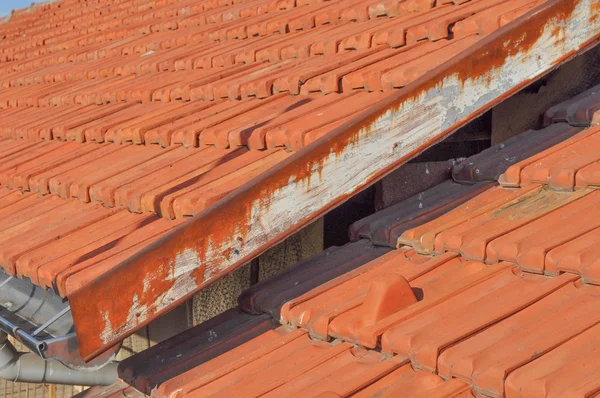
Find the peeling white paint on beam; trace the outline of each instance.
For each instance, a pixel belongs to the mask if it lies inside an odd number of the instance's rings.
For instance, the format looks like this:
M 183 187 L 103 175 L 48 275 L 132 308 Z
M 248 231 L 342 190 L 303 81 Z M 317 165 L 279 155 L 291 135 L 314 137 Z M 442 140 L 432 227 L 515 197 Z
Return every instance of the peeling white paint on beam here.
M 441 84 L 404 103 L 399 108 L 386 111 L 368 127 L 360 130 L 354 144 L 350 144 L 338 153 L 331 151 L 318 170 L 314 170 L 310 179 L 298 179 L 292 176 L 288 184 L 272 193 L 265 199 L 269 187 L 263 187 L 265 195 L 251 204 L 251 215 L 248 220 L 238 220 L 238 225 L 222 225 L 230 239 L 223 243 L 209 240 L 208 249 L 204 256 L 204 263 L 199 262 L 202 257 L 188 246 L 194 242 L 181 240 L 178 230 L 164 239 L 179 245 L 177 272 L 171 274 L 173 283 L 166 290 L 139 297 L 140 301 L 147 304 L 143 309 L 144 315 L 127 319 L 126 324 L 109 324 L 112 333 L 103 333 L 101 340 L 105 344 L 118 341 L 125 335 L 134 331 L 148 318 L 146 314 L 160 314 L 172 308 L 176 303 L 234 266 L 248 260 L 250 256 L 300 224 L 304 224 L 332 203 L 359 190 L 385 170 L 398 164 L 415 150 L 475 114 L 524 82 L 534 79 L 550 70 L 566 54 L 578 51 L 579 47 L 600 34 L 600 17 L 592 22 L 591 13 L 592 5 L 599 4 L 600 0 L 581 0 L 562 28 L 565 34 L 557 38 L 555 28 L 560 21 L 549 21 L 539 39 L 526 51 L 517 51 L 506 59 L 502 65 L 483 76 L 463 81 L 456 75 L 447 76 Z M 184 228 L 200 228 L 203 220 L 202 216 L 190 221 Z M 152 247 L 147 254 L 160 253 L 160 247 Z M 246 231 L 242 240 L 237 239 L 241 230 Z M 89 285 L 89 289 L 101 289 L 101 285 Z M 244 204 L 244 195 L 235 197 Z M 196 279 L 203 281 L 200 286 L 195 283 Z
M 141 305 L 137 295 L 134 296 L 129 307 L 129 312 L 125 324 L 121 325 L 117 330 L 129 330 L 146 321 L 154 312 L 153 310 L 160 311 L 169 309 L 173 303 L 179 298 L 178 291 L 195 291 L 198 287 L 195 279 L 190 277 L 190 274 L 196 270 L 200 265 L 199 257 L 196 251 L 191 249 L 187 249 L 177 255 L 174 262 L 169 265 L 169 271 L 166 280 L 174 282 L 171 288 L 159 295 L 155 301 L 153 306 L 149 305 Z M 100 339 L 104 344 L 108 344 L 113 340 L 116 333 L 110 321 L 109 313 L 104 313 L 103 316 L 105 323 L 104 329 L 100 332 Z M 143 279 L 143 294 L 148 293 L 153 281 L 161 274 L 160 268 L 157 273 L 148 275 Z
M 600 23 L 590 24 L 590 9 L 595 0 L 581 1 L 565 26 L 563 37 L 553 36 L 554 24 L 548 24 L 542 35 L 527 53 L 519 52 L 507 59 L 503 66 L 490 72 L 491 79 L 485 76 L 463 82 L 456 75 L 445 78 L 442 86 L 431 89 L 414 100 L 406 102 L 395 112 L 389 111 L 376 120 L 370 132 L 365 129 L 361 130 L 356 145 L 348 145 L 341 154 L 331 153 L 324 163 L 320 173 L 315 172 L 310 181 L 290 179 L 289 184 L 272 194 L 267 211 L 263 211 L 263 203 L 253 202 L 250 231 L 243 246 L 235 241 L 215 247 L 206 256 L 206 266 L 212 270 L 210 275 L 224 271 L 245 257 L 249 256 L 266 242 L 294 227 L 299 221 L 307 219 L 337 199 L 355 192 L 380 171 L 392 165 L 428 141 L 442 133 L 525 81 L 533 79 L 549 70 L 561 57 L 570 52 L 579 50 L 580 46 L 599 33 Z M 229 259 L 223 260 L 221 253 L 232 245 L 236 245 L 237 249 Z M 182 296 L 189 294 L 190 290 L 177 292 Z

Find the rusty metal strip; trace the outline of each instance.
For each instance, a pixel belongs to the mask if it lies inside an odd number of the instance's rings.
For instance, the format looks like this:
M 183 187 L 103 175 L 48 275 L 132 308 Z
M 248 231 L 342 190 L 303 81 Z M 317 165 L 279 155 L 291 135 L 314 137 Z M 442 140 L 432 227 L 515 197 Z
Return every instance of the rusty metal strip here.
M 272 170 L 247 184 L 222 201 L 198 215 L 172 233 L 72 295 L 70 301 L 82 355 L 89 360 L 179 304 L 192 295 L 334 207 L 492 106 L 588 47 L 595 45 L 600 32 L 600 0 L 553 0 L 503 28 L 385 101 L 290 158 Z

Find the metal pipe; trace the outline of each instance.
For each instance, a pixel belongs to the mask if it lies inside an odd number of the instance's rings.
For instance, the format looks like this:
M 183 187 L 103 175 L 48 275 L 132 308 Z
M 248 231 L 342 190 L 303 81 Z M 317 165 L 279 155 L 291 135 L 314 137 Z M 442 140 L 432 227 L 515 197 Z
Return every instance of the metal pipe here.
M 37 326 L 43 325 L 52 319 L 55 315 L 63 312 L 69 307 L 68 303 L 64 302 L 59 296 L 34 285 L 27 280 L 9 276 L 2 270 L 0 270 L 0 306 L 11 312 L 15 315 Z M 66 313 L 54 322 L 45 327 L 45 332 L 55 337 L 62 336 L 74 331 L 72 315 L 70 313 Z
M 112 384 L 118 380 L 117 373 L 117 363 L 110 363 L 103 367 L 94 371 L 76 370 L 69 368 L 56 360 L 45 360 L 33 353 L 25 353 L 17 351 L 8 339 L 8 335 L 0 330 L 0 378 L 15 382 L 60 384 L 93 386 L 96 385 L 108 385 Z

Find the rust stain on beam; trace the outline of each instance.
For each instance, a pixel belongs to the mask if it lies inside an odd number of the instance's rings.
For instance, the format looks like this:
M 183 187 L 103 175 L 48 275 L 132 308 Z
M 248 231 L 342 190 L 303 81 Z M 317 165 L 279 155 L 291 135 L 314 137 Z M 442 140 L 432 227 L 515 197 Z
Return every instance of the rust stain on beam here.
M 291 157 L 271 171 L 255 179 L 107 274 L 73 294 L 70 300 L 83 358 L 89 360 L 187 299 L 193 294 L 253 258 L 392 170 L 513 93 L 551 70 L 586 47 L 594 45 L 600 33 L 600 22 L 597 18 L 600 0 L 553 0 L 511 23 L 382 103 Z

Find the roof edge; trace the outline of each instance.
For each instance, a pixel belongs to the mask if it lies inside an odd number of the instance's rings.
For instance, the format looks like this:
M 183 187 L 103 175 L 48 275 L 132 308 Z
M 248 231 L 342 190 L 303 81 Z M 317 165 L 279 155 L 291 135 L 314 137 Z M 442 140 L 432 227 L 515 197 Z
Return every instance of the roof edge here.
M 509 96 L 596 43 L 600 33 L 600 0 L 552 0 L 509 24 L 389 98 L 294 155 L 272 170 L 256 178 L 187 222 L 171 233 L 72 295 L 70 299 L 82 356 L 89 360 L 175 307 L 192 295 L 253 258 L 387 174 L 408 160 Z

